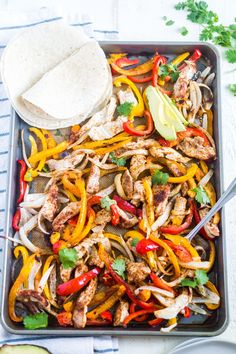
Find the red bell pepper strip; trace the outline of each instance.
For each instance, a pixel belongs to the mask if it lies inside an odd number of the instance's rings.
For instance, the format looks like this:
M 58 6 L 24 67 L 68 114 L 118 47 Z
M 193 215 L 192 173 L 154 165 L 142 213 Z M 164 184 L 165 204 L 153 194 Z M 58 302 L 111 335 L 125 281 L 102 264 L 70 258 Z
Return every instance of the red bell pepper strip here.
M 160 246 L 156 244 L 156 243 L 149 239 L 146 239 L 144 238 L 137 243 L 136 248 L 137 253 L 142 254 L 140 255 L 145 255 L 146 253 L 150 251 L 154 251 L 160 248 Z
M 158 318 L 148 321 L 148 324 L 153 327 L 155 327 L 161 324 L 161 322 L 165 321 L 164 320 L 160 318 Z
M 111 312 L 109 311 L 105 311 L 100 314 L 102 315 L 100 315 L 103 320 L 106 320 L 111 323 L 113 321 L 113 317 Z
M 194 200 L 193 202 L 193 213 L 196 224 L 198 224 L 201 220 L 200 216 L 199 215 L 197 207 L 197 204 Z M 199 232 L 203 238 L 205 238 L 207 240 L 211 240 L 214 238 L 209 237 L 206 232 L 204 228 L 201 228 Z
M 120 220 L 120 216 L 118 212 L 116 204 L 112 204 L 110 207 L 111 211 L 111 224 L 115 226 L 119 224 Z M 95 213 L 94 212 L 92 208 L 93 205 L 100 204 L 102 197 L 98 196 L 94 196 L 89 199 L 88 200 L 87 204 L 88 210 L 88 217 L 91 213 Z
M 134 320 L 137 322 L 141 322 L 145 321 L 148 317 L 148 314 L 143 314 L 145 315 L 137 316 Z M 130 314 L 132 314 L 136 312 L 136 305 L 135 303 L 131 303 L 130 306 Z
M 127 326 L 129 322 L 138 317 L 144 315 L 152 313 L 156 311 L 157 310 L 156 308 L 152 306 L 153 307 L 145 310 L 140 310 L 133 313 L 129 315 L 125 318 L 123 322 L 123 326 L 125 327 Z
M 152 75 L 150 76 L 142 77 L 132 76 L 128 76 L 128 79 L 135 83 L 143 83 L 150 82 L 152 79 Z
M 175 291 L 169 286 L 160 278 L 155 274 L 152 271 L 150 274 L 150 277 L 156 287 L 157 287 L 170 292 L 175 293 Z
M 57 294 L 61 296 L 67 296 L 72 294 L 78 291 L 84 287 L 89 281 L 97 276 L 101 271 L 101 269 L 97 267 L 95 267 L 95 268 L 86 273 L 83 274 L 69 281 L 59 285 L 57 288 Z
M 53 244 L 53 250 L 54 254 L 58 254 L 60 249 L 63 249 L 61 248 L 65 247 L 65 241 L 61 240 L 58 241 Z
M 169 225 L 161 227 L 160 230 L 163 234 L 164 233 L 175 235 L 179 234 L 185 230 L 191 225 L 193 217 L 193 200 L 190 200 L 190 209 L 189 213 L 186 218 L 184 223 L 179 226 L 175 225 Z
M 118 195 L 114 195 L 113 198 L 117 203 L 118 207 L 124 211 L 126 211 L 132 214 L 137 215 L 137 208 L 133 205 L 125 200 L 119 196 Z
M 195 49 L 193 54 L 188 59 L 188 61 L 195 62 L 199 60 L 202 55 L 201 51 L 199 49 Z M 186 65 L 186 63 L 183 63 L 179 68 L 178 66 L 178 70 L 181 71 L 183 70 Z
M 17 161 L 20 166 L 20 174 L 19 178 L 20 186 L 20 191 L 19 196 L 17 200 L 17 204 L 21 203 L 23 201 L 27 185 L 28 184 L 24 181 L 24 177 L 27 169 L 26 163 L 22 160 L 17 160 Z
M 148 110 L 145 110 L 144 113 L 147 123 L 147 127 L 144 131 L 138 130 L 133 126 L 131 121 L 126 121 L 128 122 L 123 123 L 123 128 L 126 133 L 136 136 L 143 136 L 151 134 L 154 128 L 154 125 L 153 120 L 151 114 Z
M 186 306 L 184 309 L 184 317 L 186 318 L 190 318 L 191 314 L 191 312 L 189 308 L 189 307 Z
M 181 261 L 187 263 L 192 261 L 192 257 L 188 250 L 184 247 L 180 245 L 176 245 L 172 242 L 168 240 L 163 240 L 163 242 L 165 242 L 175 253 L 180 260 Z
M 77 225 L 78 215 L 75 215 L 75 216 L 68 220 L 67 223 L 70 225 L 75 227 Z
M 128 66 L 134 65 L 139 63 L 139 59 L 130 59 L 126 57 L 122 57 L 118 59 L 115 62 L 116 65 L 122 68 Z
M 20 208 L 17 208 L 17 209 L 13 217 L 12 222 L 12 226 L 15 231 L 19 231 L 19 224 L 21 216 L 21 212 Z
M 210 143 L 207 137 L 206 136 L 200 129 L 192 127 L 187 127 L 185 131 L 177 133 L 177 139 L 176 139 L 172 141 L 168 141 L 162 138 L 161 138 L 157 141 L 163 146 L 172 147 L 178 145 L 181 141 L 187 137 L 198 136 L 202 138 L 203 138 L 205 147 L 210 145 Z
M 110 285 L 108 286 L 114 285 L 114 280 L 111 275 L 107 272 L 105 272 L 102 276 L 102 281 L 104 285 Z
M 120 216 L 118 211 L 117 206 L 116 204 L 112 204 L 110 207 L 111 211 L 112 211 L 111 220 L 112 225 L 115 226 L 119 224 L 120 220 Z
M 64 327 L 73 325 L 72 320 L 72 314 L 69 312 L 62 312 L 58 314 L 57 315 L 57 320 L 59 324 L 59 325 Z
M 160 65 L 162 64 L 166 64 L 167 60 L 166 58 L 162 56 L 159 56 L 155 58 L 152 74 L 152 85 L 155 87 L 159 86 L 158 85 L 158 70 Z

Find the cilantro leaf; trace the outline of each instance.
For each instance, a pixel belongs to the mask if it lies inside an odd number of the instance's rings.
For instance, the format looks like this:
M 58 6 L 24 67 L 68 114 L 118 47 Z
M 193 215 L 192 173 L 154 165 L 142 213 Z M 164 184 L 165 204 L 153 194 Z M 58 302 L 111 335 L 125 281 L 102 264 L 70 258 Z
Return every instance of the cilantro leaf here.
M 48 325 L 48 316 L 46 313 L 42 312 L 43 313 L 37 313 L 33 315 L 29 315 L 25 317 L 24 318 L 23 323 L 25 328 L 28 329 L 35 330 L 33 329 L 46 328 Z
M 131 102 L 124 102 L 124 103 L 118 106 L 117 109 L 119 115 L 128 116 L 131 112 L 133 107 L 133 103 Z
M 186 27 L 184 26 L 180 28 L 180 32 L 182 36 L 186 36 L 188 33 L 188 31 Z
M 174 24 L 176 22 L 172 20 L 168 20 L 165 24 L 167 25 L 165 26 L 170 26 Z
M 125 279 L 125 273 L 126 267 L 125 260 L 121 258 L 117 258 L 112 264 L 112 269 L 120 276 L 124 279 Z
M 162 80 L 163 79 L 169 74 L 169 72 L 168 65 L 160 65 L 159 69 L 158 70 L 158 74 Z
M 116 204 L 116 201 L 112 199 L 108 196 L 104 197 L 103 197 L 100 202 L 102 208 L 106 209 L 108 212 L 110 209 L 111 205 Z
M 78 255 L 76 250 L 72 248 L 64 248 L 60 250 L 59 251 L 59 257 L 62 264 L 65 269 L 72 268 L 76 263 L 78 259 Z
M 170 64 L 163 64 L 165 65 L 161 65 L 158 70 L 158 74 L 161 79 L 165 79 L 165 77 L 169 75 L 174 83 L 178 78 L 180 73 L 178 70 L 176 65 Z
M 236 25 L 235 24 L 231 24 L 230 26 L 229 24 L 229 29 L 233 31 L 235 31 L 236 29 Z
M 188 278 L 184 278 L 186 279 L 182 279 L 181 284 L 181 286 L 188 286 L 194 288 L 198 285 L 198 284 L 196 279 L 192 280 Z
M 152 177 L 152 184 L 166 185 L 169 177 L 169 174 L 168 173 L 164 173 L 158 170 L 157 169 Z
M 202 186 L 200 186 L 191 190 L 194 191 L 196 193 L 195 197 L 196 201 L 197 201 L 201 204 L 208 204 L 210 201 L 208 196 L 205 190 Z
M 230 91 L 232 92 L 235 97 L 236 95 L 236 84 L 230 84 L 229 87 Z
M 42 169 L 42 171 L 46 173 L 50 172 L 49 168 L 47 164 L 46 163 Z
M 123 158 L 117 158 L 114 153 L 115 152 L 111 152 L 109 155 L 109 156 L 111 160 L 113 164 L 114 162 L 117 166 L 121 167 L 119 166 L 125 166 L 126 162 L 126 160 L 123 156 Z
M 213 33 L 211 29 L 212 28 L 210 28 L 207 27 L 203 29 L 200 34 L 199 38 L 201 41 L 205 41 L 210 40 L 213 38 Z
M 55 136 L 62 136 L 61 131 L 58 129 L 56 129 Z
M 203 270 L 197 269 L 195 272 L 195 277 L 198 283 L 199 284 L 203 285 L 207 283 L 209 279 L 207 274 L 205 270 Z
M 134 247 L 136 247 L 137 243 L 138 245 L 139 239 L 137 238 L 133 238 L 131 242 L 131 246 Z
M 236 63 L 236 49 L 228 49 L 225 54 L 226 56 L 227 61 L 230 63 Z
M 166 18 L 168 17 L 164 16 L 161 18 L 165 21 L 168 19 Z

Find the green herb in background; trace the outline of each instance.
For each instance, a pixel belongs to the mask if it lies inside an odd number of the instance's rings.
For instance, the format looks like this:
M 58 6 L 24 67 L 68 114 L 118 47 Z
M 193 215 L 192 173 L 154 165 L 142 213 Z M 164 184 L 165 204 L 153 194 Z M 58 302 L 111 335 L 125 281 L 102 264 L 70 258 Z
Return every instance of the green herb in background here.
M 236 95 L 236 84 L 230 84 L 229 87 L 230 91 L 232 92 L 235 97 Z
M 236 63 L 236 48 L 234 49 L 228 49 L 225 54 L 226 58 L 229 63 Z
M 186 278 L 181 281 L 181 286 L 188 286 L 194 288 L 199 285 L 203 285 L 207 283 L 209 279 L 207 274 L 205 270 L 196 270 L 195 273 L 195 277 L 194 279 Z
M 61 132 L 58 128 L 55 133 L 55 136 L 62 136 Z
M 131 242 L 131 246 L 134 247 L 136 247 L 139 241 L 139 239 L 137 238 L 133 238 Z
M 164 64 L 166 65 L 162 65 L 159 67 L 158 74 L 159 76 L 162 80 L 165 79 L 166 76 L 170 76 L 172 81 L 174 82 L 178 79 L 180 72 L 178 70 L 177 66 L 172 64 Z
M 172 20 L 168 20 L 165 24 L 167 25 L 165 26 L 170 26 L 174 24 L 175 22 Z
M 78 259 L 78 255 L 76 250 L 72 248 L 65 248 L 60 250 L 59 251 L 59 255 L 60 261 L 65 269 L 71 268 L 74 267 Z
M 188 33 L 188 31 L 186 27 L 184 26 L 180 28 L 180 31 L 181 35 L 186 36 Z

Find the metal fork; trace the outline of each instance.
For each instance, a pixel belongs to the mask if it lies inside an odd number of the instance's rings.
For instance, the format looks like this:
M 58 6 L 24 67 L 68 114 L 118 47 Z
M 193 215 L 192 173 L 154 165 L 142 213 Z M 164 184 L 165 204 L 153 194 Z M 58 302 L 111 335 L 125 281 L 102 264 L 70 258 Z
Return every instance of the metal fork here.
M 185 238 L 186 238 L 190 241 L 191 241 L 203 226 L 213 217 L 215 213 L 221 209 L 226 203 L 234 197 L 236 196 L 236 177 L 231 183 L 229 186 L 216 203 L 210 210 L 207 215 L 203 218 Z

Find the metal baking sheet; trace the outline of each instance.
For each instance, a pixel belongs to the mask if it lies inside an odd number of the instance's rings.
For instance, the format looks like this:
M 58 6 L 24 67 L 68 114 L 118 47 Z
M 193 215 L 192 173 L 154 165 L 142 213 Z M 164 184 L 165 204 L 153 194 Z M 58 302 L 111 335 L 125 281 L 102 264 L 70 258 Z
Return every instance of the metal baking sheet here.
M 33 334 L 69 336 L 86 336 L 90 335 L 97 336 L 107 334 L 119 336 L 122 335 L 185 336 L 213 336 L 218 335 L 226 329 L 228 322 L 228 306 L 227 291 L 225 229 L 224 220 L 226 219 L 222 210 L 220 227 L 221 235 L 216 242 L 217 255 L 213 271 L 211 273 L 212 279 L 215 281 L 221 295 L 221 306 L 213 315 L 206 320 L 200 316 L 193 316 L 189 319 L 182 318 L 176 329 L 169 333 L 165 334 L 161 333 L 158 329 L 151 328 L 142 324 L 134 327 L 123 328 L 117 327 L 88 327 L 83 329 L 65 328 L 59 327 L 55 325 L 51 325 L 46 329 L 32 330 L 25 330 L 21 324 L 13 323 L 10 319 L 8 313 L 8 296 L 11 283 L 12 243 L 6 240 L 4 252 L 4 266 L 3 285 L 1 303 L 1 320 L 4 327 L 7 331 L 16 334 Z M 203 54 L 203 59 L 208 59 L 216 75 L 213 86 L 214 100 L 213 111 L 214 109 L 214 137 L 217 148 L 217 159 L 215 163 L 215 185 L 218 198 L 223 193 L 223 172 L 222 149 L 222 125 L 220 91 L 220 62 L 219 55 L 215 47 L 211 45 L 195 42 L 101 42 L 100 44 L 106 53 L 125 52 L 131 54 L 143 54 L 145 55 L 153 53 L 157 50 L 162 54 L 171 57 L 187 51 L 193 52 L 194 48 L 199 48 Z M 11 141 L 8 171 L 8 194 L 6 220 L 6 235 L 13 236 L 13 231 L 11 225 L 12 217 L 15 211 L 16 193 L 17 188 L 16 183 L 17 178 L 16 171 L 16 160 L 21 157 L 20 130 L 25 124 L 12 110 L 11 125 Z

